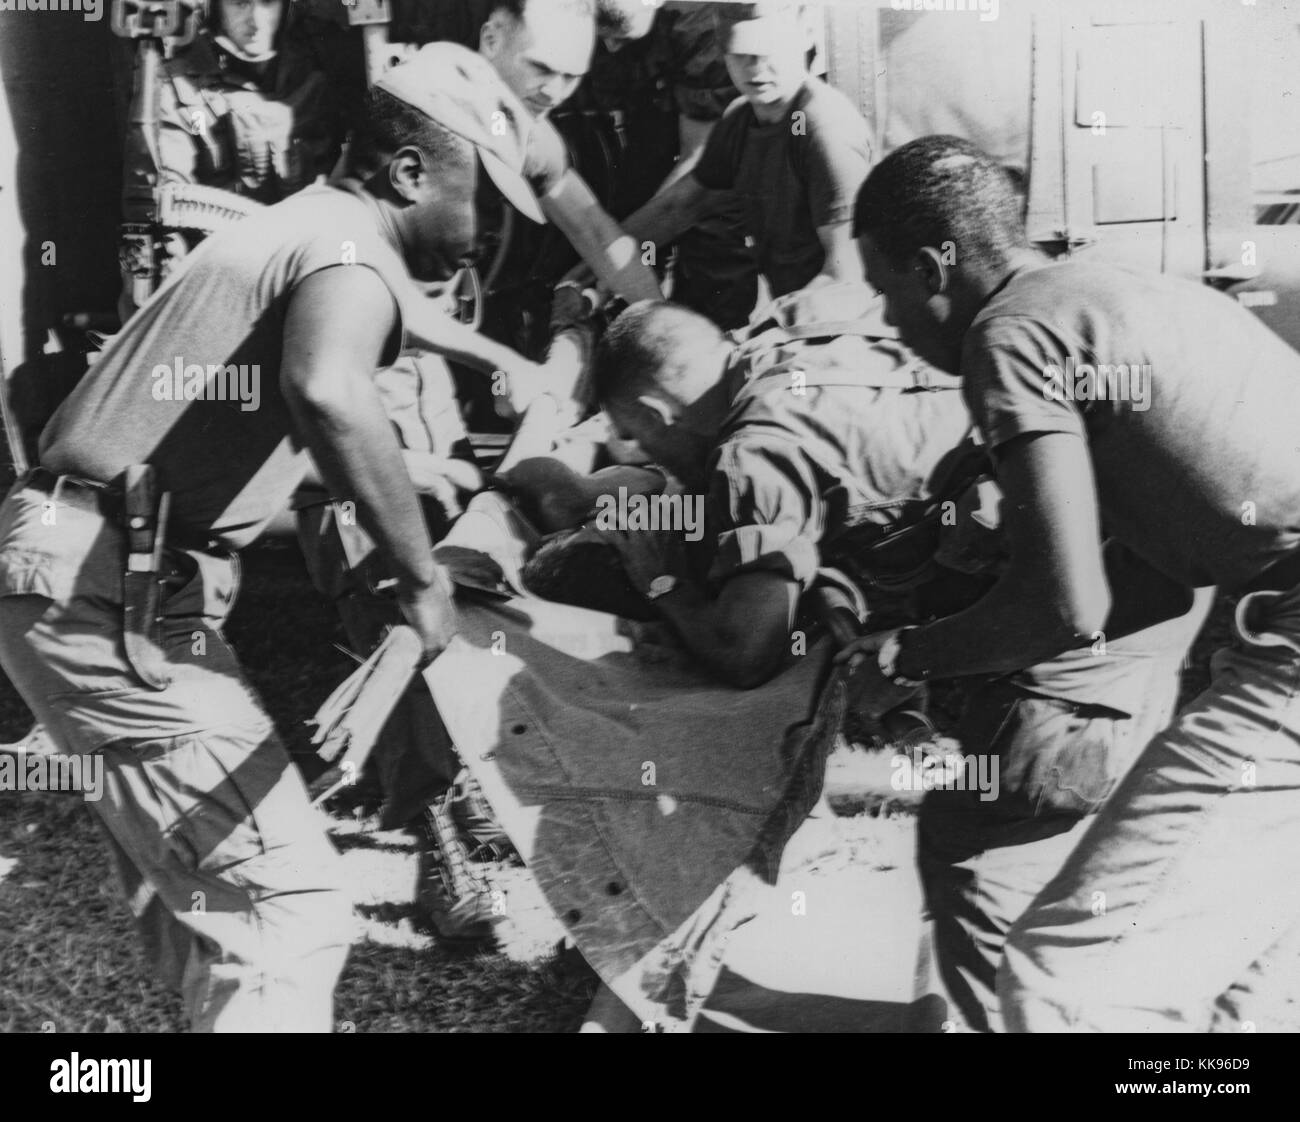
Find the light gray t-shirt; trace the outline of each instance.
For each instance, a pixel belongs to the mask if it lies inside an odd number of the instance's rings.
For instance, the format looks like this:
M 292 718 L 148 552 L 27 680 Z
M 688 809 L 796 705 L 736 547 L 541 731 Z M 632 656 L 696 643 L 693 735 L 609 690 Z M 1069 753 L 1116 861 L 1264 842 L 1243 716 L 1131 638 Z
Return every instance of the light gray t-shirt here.
M 206 533 L 231 548 L 246 546 L 289 500 L 307 466 L 279 385 L 284 323 L 291 293 L 304 278 L 329 267 L 361 267 L 375 270 L 394 296 L 397 319 L 380 366 L 394 362 L 402 345 L 402 308 L 418 296 L 402 259 L 380 233 L 371 204 L 343 189 L 316 185 L 207 239 L 111 341 L 41 434 L 40 462 L 51 471 L 112 483 L 128 465 L 147 462 L 157 469 L 160 487 L 172 493 L 171 521 L 192 531 Z
M 1067 433 L 1087 443 L 1104 531 L 1180 585 L 1234 587 L 1300 547 L 1300 355 L 1253 315 L 1226 296 L 1188 281 L 1098 264 L 1065 262 L 1020 270 L 982 308 L 964 339 L 961 369 L 967 402 L 991 450 L 1027 433 Z M 1101 366 L 1130 368 L 1127 399 L 1117 368 L 1109 372 L 1106 400 L 1099 399 L 1089 374 Z M 1135 390 L 1132 368 L 1143 371 Z

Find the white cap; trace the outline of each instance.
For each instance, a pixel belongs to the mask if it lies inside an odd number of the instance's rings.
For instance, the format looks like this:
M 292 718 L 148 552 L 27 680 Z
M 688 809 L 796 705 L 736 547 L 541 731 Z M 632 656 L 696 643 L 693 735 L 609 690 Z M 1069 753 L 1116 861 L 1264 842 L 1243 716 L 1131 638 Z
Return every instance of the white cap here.
M 474 145 L 487 173 L 507 200 L 526 216 L 539 223 L 546 222 L 537 200 L 523 173 L 532 117 L 485 58 L 455 43 L 437 42 L 428 44 L 379 78 L 375 86 L 421 111 L 438 124 Z

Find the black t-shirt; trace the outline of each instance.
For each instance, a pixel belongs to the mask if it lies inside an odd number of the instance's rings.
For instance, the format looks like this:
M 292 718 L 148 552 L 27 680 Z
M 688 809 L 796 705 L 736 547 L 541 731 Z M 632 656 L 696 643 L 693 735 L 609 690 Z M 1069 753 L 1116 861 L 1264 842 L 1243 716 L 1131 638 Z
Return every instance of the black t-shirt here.
M 745 98 L 733 103 L 714 127 L 692 174 L 701 185 L 712 190 L 733 190 L 744 200 L 746 233 L 754 239 L 759 265 L 776 297 L 802 288 L 822 270 L 825 254 L 817 233 L 818 227 L 850 223 L 856 194 L 869 169 L 870 149 L 867 125 L 847 97 L 810 76 L 791 104 L 790 118 L 771 123 L 760 122 Z

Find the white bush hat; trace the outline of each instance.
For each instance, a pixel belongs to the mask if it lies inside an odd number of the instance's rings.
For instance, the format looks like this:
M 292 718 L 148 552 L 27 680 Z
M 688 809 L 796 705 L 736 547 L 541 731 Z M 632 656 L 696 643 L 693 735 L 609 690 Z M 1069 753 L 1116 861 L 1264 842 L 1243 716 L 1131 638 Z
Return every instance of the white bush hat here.
M 442 127 L 473 144 L 489 176 L 507 200 L 526 216 L 538 223 L 545 223 L 538 201 L 522 172 L 533 119 L 486 59 L 456 43 L 438 42 L 428 44 L 386 72 L 374 85 L 421 111 Z

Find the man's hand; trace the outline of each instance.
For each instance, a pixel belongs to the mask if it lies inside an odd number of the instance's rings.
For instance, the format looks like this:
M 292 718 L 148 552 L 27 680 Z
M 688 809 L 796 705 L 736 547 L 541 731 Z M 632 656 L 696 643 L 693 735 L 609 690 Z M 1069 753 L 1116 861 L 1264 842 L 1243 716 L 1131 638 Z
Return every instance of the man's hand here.
M 471 547 L 444 542 L 435 547 L 433 553 L 435 560 L 445 567 L 452 581 L 483 589 L 506 590 L 504 573 L 499 563 L 486 553 Z
M 903 686 L 885 677 L 879 668 L 878 653 L 885 642 L 898 634 L 898 629 L 872 633 L 854 640 L 836 654 L 835 663 L 848 666 L 848 703 L 851 709 L 871 719 L 873 723 L 886 713 L 898 707 L 921 691 L 922 686 Z
M 596 287 L 597 280 L 594 270 L 584 262 L 580 262 L 563 276 L 561 282 L 568 287 L 579 286 L 579 290 Z
M 499 477 L 518 498 L 521 509 L 544 533 L 579 525 L 593 505 L 583 485 L 584 478 L 563 463 L 549 456 L 538 456 L 522 460 Z
M 449 577 L 441 566 L 436 566 L 434 582 L 424 587 L 414 587 L 405 583 L 399 584 L 397 598 L 404 616 L 420 638 L 424 648 L 423 665 L 428 665 L 445 649 L 459 628 L 452 597 L 452 585 Z
M 541 365 L 513 353 L 511 358 L 492 373 L 495 412 L 502 418 L 515 419 L 523 414 L 533 399 L 547 391 L 547 379 L 544 369 Z
M 550 328 L 552 335 L 572 327 L 586 324 L 597 308 L 588 292 L 594 293 L 594 289 L 584 289 L 576 283 L 563 281 L 553 290 L 550 321 Z
M 673 531 L 619 530 L 602 530 L 602 537 L 619 553 L 625 570 L 634 588 L 643 595 L 647 593 L 653 580 L 662 575 L 682 576 L 686 573 L 679 534 Z
M 638 661 L 648 665 L 666 665 L 684 669 L 691 666 L 692 658 L 673 629 L 661 621 L 646 622 L 620 619 L 617 625 L 617 632 L 632 640 L 634 654 Z
M 868 661 L 875 663 L 875 657 L 887 641 L 898 634 L 900 629 L 890 629 L 869 634 L 853 640 L 835 655 L 834 662 L 838 664 L 848 662 L 850 673 L 855 672 L 863 663 Z

